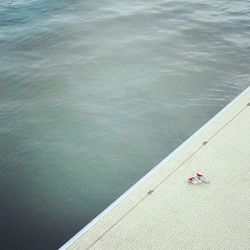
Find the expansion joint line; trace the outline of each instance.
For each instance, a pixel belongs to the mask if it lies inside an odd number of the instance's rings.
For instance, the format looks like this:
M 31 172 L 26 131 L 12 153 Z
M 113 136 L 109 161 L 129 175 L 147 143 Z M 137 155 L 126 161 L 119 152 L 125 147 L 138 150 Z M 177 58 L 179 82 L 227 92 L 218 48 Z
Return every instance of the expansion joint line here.
M 101 234 L 92 244 L 87 247 L 87 249 L 89 249 L 95 245 L 99 240 L 111 230 L 121 221 L 133 210 L 140 204 L 148 197 L 161 185 L 171 176 L 187 162 L 198 152 L 205 146 L 218 134 L 227 126 L 237 117 L 247 108 L 250 107 L 250 101 L 249 103 L 237 113 L 229 120 L 219 129 L 212 135 L 199 146 L 192 154 L 183 161 L 169 174 L 164 178 L 155 186 L 151 189 L 138 201 L 121 217 L 112 225 Z

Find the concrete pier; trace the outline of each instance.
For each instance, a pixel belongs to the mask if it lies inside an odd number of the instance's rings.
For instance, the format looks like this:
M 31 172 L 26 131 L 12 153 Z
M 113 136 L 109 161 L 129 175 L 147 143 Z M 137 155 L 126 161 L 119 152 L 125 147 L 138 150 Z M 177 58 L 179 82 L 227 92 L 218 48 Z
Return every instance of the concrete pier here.
M 59 249 L 68 249 L 72 250 L 81 249 L 115 249 L 237 249 L 250 249 L 250 87 L 249 87 L 184 143 L 165 159 L 161 162 L 144 177 L 95 219 Z M 202 183 L 196 185 L 187 183 L 188 177 L 196 174 L 201 171 L 209 180 L 209 184 Z

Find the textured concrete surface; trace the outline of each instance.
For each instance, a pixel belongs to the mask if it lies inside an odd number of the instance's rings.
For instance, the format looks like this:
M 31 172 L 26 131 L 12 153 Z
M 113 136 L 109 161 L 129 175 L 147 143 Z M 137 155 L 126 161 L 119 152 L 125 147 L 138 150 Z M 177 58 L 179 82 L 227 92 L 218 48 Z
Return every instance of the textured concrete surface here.
M 250 249 L 250 103 L 250 87 L 179 148 L 162 162 L 144 178 L 89 225 L 64 245 L 61 249 L 173 249 Z M 198 171 L 203 173 L 211 180 L 209 184 L 192 185 L 187 183 L 187 177 L 193 175 Z

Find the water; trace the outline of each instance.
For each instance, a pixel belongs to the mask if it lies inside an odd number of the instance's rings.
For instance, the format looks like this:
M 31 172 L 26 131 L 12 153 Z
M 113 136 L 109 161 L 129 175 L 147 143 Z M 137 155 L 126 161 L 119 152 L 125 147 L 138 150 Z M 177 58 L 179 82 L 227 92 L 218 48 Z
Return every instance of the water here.
M 134 1 L 96 0 L 82 1 L 0 0 L 0 195 L 1 249 L 57 249 L 162 159 L 172 151 L 231 100 L 250 84 L 250 1 L 244 0 L 234 1 L 160 0 L 154 1 L 138 0 Z

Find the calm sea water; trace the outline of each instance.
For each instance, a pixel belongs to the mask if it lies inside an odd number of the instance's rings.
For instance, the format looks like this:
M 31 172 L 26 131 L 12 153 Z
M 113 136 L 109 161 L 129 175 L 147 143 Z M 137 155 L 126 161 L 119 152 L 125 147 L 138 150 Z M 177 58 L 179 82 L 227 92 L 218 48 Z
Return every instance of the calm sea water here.
M 250 84 L 250 0 L 230 1 L 178 0 L 174 1 L 162 0 L 151 1 L 143 0 L 124 1 L 104 0 L 67 1 L 63 0 L 0 0 L 0 7 L 0 227 L 1 249 L 57 249 L 162 159 L 172 151 L 231 100 Z

